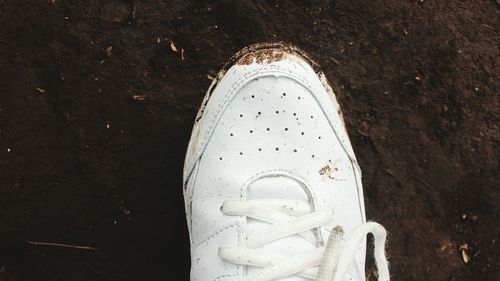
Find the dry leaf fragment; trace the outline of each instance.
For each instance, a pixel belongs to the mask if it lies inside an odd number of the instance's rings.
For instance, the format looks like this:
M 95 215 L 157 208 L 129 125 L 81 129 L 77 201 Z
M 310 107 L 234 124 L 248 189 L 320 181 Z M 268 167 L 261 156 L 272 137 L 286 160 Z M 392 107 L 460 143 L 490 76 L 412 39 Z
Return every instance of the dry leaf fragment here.
M 133 95 L 132 98 L 137 101 L 143 101 L 145 99 L 146 95 Z
M 469 248 L 467 243 L 465 243 L 461 245 L 460 248 L 461 253 L 463 261 L 467 264 L 470 260 L 470 258 L 467 253 L 467 251 Z
M 133 9 L 132 10 L 132 15 L 131 13 L 132 17 L 132 21 L 134 21 L 136 19 L 137 15 L 137 6 L 134 5 Z
M 37 86 L 36 91 L 40 92 L 38 93 L 42 93 L 42 94 L 46 92 L 46 90 L 41 88 L 38 88 Z
M 110 56 L 112 53 L 113 48 L 114 47 L 111 46 L 107 47 L 105 51 L 107 56 Z
M 170 48 L 173 50 L 171 51 L 178 52 L 178 50 L 175 45 L 173 41 L 170 42 Z
M 463 248 L 461 252 L 464 263 L 466 263 L 467 264 L 470 260 L 470 258 L 466 252 L 465 248 L 464 250 Z
M 158 45 L 161 41 L 160 37 L 157 37 L 156 43 L 157 41 Z

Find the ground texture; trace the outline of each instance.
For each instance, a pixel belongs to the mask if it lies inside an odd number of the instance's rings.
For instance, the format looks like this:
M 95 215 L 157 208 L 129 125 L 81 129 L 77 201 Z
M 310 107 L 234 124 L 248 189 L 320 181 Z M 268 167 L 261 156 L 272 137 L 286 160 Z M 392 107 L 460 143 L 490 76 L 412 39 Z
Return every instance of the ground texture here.
M 368 218 L 381 222 L 389 231 L 389 252 L 394 280 L 499 280 L 500 276 L 500 175 L 499 171 L 500 139 L 500 50 L 500 5 L 494 1 L 387 0 L 383 1 L 228 1 L 94 0 L 80 1 L 58 0 L 0 0 L 0 280 L 172 280 L 173 275 L 188 281 L 189 269 L 189 248 L 181 190 L 181 167 L 193 120 L 210 79 L 233 53 L 248 44 L 266 40 L 285 40 L 305 49 L 321 64 L 341 103 L 354 148 L 363 171 Z M 97 251 L 27 244 L 30 240 L 96 247 Z

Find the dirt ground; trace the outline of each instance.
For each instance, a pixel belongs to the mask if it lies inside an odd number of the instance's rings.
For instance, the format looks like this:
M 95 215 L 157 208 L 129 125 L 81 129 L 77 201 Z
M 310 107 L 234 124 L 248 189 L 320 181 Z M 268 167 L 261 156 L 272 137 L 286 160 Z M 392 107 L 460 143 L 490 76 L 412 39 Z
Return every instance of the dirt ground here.
M 0 0 L 0 281 L 90 280 L 171 280 L 173 275 L 188 281 L 189 271 L 189 246 L 183 207 L 181 180 L 182 163 L 193 120 L 210 79 L 233 53 L 248 44 L 268 40 L 285 40 L 305 49 L 321 64 L 342 105 L 353 145 L 362 168 L 368 218 L 383 223 L 390 233 L 389 250 L 393 280 L 500 280 L 500 168 L 500 79 L 500 4 L 492 0 L 474 0 L 296 1 L 94 0 Z M 27 240 L 96 247 L 97 251 L 28 244 Z

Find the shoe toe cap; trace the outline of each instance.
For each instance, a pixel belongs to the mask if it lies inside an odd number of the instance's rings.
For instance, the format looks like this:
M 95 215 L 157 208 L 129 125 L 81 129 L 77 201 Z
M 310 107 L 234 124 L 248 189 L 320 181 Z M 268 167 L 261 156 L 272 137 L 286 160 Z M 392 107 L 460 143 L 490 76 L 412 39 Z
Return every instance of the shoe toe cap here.
M 197 160 L 202 154 L 206 154 L 208 144 L 229 153 L 228 149 L 235 149 L 232 153 L 240 156 L 272 151 L 286 158 L 297 156 L 306 157 L 299 153 L 308 153 L 307 157 L 312 158 L 318 157 L 313 150 L 304 148 L 327 146 L 333 141 L 339 143 L 338 151 L 344 151 L 351 160 L 355 160 L 344 126 L 339 106 L 333 92 L 322 74 L 308 57 L 291 47 L 275 46 L 268 46 L 257 50 L 251 48 L 241 51 L 225 70 L 219 74 L 209 90 L 198 115 L 186 160 L 185 176 L 187 176 Z M 240 145 L 232 148 L 228 147 L 231 141 Z M 219 153 L 214 159 L 224 159 L 225 155 Z M 329 155 L 326 160 L 333 161 Z M 249 142 L 253 145 L 243 145 Z

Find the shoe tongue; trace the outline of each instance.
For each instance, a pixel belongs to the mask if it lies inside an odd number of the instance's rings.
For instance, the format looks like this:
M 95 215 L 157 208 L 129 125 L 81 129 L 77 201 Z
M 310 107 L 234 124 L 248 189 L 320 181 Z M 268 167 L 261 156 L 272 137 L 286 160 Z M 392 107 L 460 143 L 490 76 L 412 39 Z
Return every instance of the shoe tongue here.
M 273 177 L 264 177 L 253 182 L 248 188 L 247 198 L 250 200 L 255 199 L 280 199 L 300 201 L 310 203 L 310 200 L 301 183 L 295 180 L 285 176 L 277 176 Z M 293 235 L 272 242 L 259 248 L 264 252 L 282 255 L 286 257 L 299 254 L 315 248 L 312 244 L 300 235 Z M 247 225 L 247 232 L 250 233 L 262 228 L 269 227 L 268 223 L 250 218 L 248 218 Z M 298 276 L 291 276 L 280 280 L 293 281 L 305 281 L 309 279 Z M 248 266 L 248 277 L 257 273 L 261 268 Z

